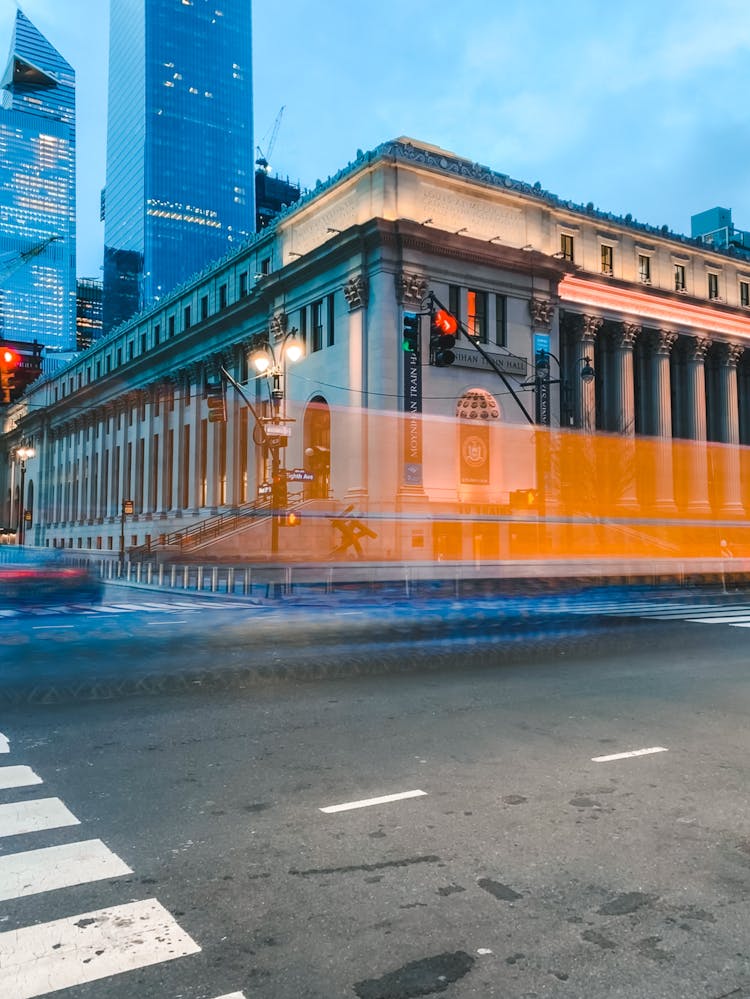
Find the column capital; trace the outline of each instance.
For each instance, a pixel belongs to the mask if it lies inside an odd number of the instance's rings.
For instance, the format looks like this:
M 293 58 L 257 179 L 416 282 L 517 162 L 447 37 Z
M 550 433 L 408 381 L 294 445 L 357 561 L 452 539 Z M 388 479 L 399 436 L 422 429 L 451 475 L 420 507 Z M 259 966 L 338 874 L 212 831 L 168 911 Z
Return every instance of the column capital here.
M 672 331 L 664 329 L 659 329 L 651 332 L 649 339 L 649 344 L 653 353 L 662 356 L 669 356 L 675 343 L 677 342 L 678 335 Z
M 395 280 L 397 301 L 404 306 L 420 307 L 428 292 L 428 282 L 424 275 L 402 271 L 395 274 Z
M 565 328 L 569 330 L 579 337 L 583 341 L 592 344 L 603 324 L 603 318 L 598 316 L 591 315 L 566 313 L 563 322 Z
M 642 333 L 642 327 L 640 324 L 624 321 L 615 325 L 615 340 L 616 346 L 622 349 L 632 349 L 636 340 Z
M 549 331 L 551 327 L 554 314 L 554 305 L 550 300 L 531 298 L 528 303 L 529 310 L 532 320 L 535 329 Z
M 703 363 L 713 342 L 708 338 L 700 337 L 689 337 L 685 338 L 685 349 L 687 360 L 694 362 L 698 362 Z
M 721 341 L 716 343 L 716 353 L 720 364 L 729 367 L 735 367 L 739 364 L 745 349 L 743 344 Z

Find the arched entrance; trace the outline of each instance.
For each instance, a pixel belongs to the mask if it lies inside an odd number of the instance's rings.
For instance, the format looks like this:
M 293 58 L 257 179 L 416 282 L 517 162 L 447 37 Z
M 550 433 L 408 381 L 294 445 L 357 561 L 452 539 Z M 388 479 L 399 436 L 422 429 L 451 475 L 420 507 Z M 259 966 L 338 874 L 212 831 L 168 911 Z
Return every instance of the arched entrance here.
M 314 474 L 314 480 L 305 484 L 305 499 L 327 499 L 330 491 L 331 447 L 331 428 L 330 409 L 324 397 L 318 395 L 312 398 L 305 411 L 303 427 L 304 457 L 304 469 Z

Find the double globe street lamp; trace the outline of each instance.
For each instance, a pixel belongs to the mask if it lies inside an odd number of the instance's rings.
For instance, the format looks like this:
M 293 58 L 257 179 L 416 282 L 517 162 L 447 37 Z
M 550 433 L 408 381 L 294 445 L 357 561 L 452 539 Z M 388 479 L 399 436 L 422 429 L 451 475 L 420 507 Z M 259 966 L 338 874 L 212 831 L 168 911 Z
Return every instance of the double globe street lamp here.
M 25 483 L 26 461 L 34 457 L 36 453 L 34 448 L 29 446 L 21 446 L 15 450 L 15 457 L 20 465 L 20 479 L 17 530 L 16 534 L 18 545 L 23 545 L 24 541 L 24 532 L 26 511 L 25 506 Z
M 292 328 L 275 347 L 270 340 L 251 353 L 249 360 L 256 372 L 268 379 L 271 407 L 271 415 L 267 417 L 256 417 L 260 430 L 260 439 L 255 441 L 267 447 L 271 457 L 271 512 L 272 516 L 271 555 L 277 555 L 279 548 L 279 526 L 285 516 L 288 498 L 287 489 L 286 470 L 281 468 L 280 451 L 287 446 L 291 430 L 286 412 L 286 384 L 287 363 L 293 363 L 304 357 L 304 343 L 297 338 L 297 330 Z

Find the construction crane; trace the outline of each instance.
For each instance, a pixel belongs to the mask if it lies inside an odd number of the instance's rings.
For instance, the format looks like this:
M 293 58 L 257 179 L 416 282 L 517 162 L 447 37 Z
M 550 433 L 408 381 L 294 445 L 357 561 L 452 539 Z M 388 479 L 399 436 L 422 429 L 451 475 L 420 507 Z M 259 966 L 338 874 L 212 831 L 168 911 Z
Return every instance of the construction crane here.
M 260 146 L 256 146 L 256 150 L 258 154 L 258 159 L 256 159 L 256 165 L 267 174 L 270 172 L 270 165 L 269 161 L 273 151 L 278 135 L 285 106 L 282 106 L 279 111 L 275 119 L 268 144 L 266 153 L 264 153 Z
M 34 258 L 39 255 L 52 243 L 61 239 L 59 235 L 53 235 L 48 237 L 24 251 L 18 253 L 14 252 L 0 255 L 0 283 L 7 279 L 18 270 L 22 268 Z

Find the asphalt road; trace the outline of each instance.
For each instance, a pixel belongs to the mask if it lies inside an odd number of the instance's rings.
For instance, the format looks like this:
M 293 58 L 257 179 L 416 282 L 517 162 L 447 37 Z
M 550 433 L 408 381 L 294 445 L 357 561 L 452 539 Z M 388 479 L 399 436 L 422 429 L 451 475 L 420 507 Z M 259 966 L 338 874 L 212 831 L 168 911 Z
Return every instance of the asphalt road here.
M 455 644 L 447 631 L 435 645 L 444 652 L 438 669 L 313 680 L 297 679 L 96 702 L 5 707 L 0 728 L 9 743 L 1 767 L 29 767 L 39 782 L 0 791 L 0 996 L 19 999 L 114 968 L 122 972 L 56 992 L 65 999 L 252 999 L 408 999 L 413 996 L 670 999 L 750 996 L 750 828 L 747 811 L 750 687 L 743 598 L 724 598 L 730 625 L 582 616 L 573 638 L 558 631 L 553 642 L 527 639 L 515 657 L 503 656 L 498 641 Z M 60 800 L 49 827 L 13 834 L 12 822 L 37 800 Z M 66 870 L 66 849 L 98 839 L 103 849 Z M 320 809 L 404 793 L 396 800 L 325 812 Z M 372 644 L 364 641 L 338 655 L 366 658 Z M 53 889 L 44 850 L 59 850 Z M 50 826 L 62 805 L 77 824 Z M 598 762 L 594 759 L 644 749 L 661 751 Z M 20 876 L 12 877 L 15 856 L 28 851 Z M 15 770 L 6 783 L 32 778 Z

